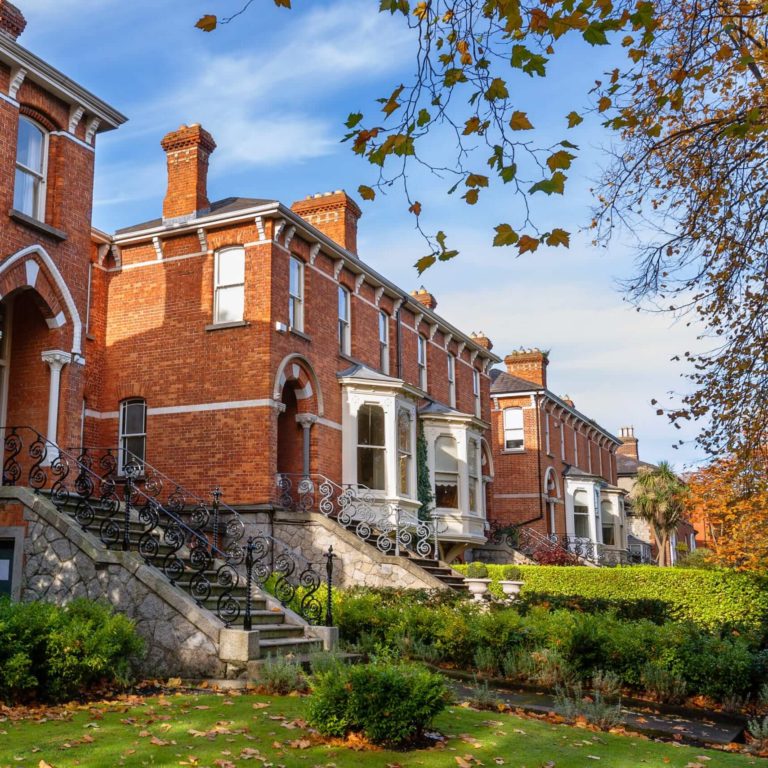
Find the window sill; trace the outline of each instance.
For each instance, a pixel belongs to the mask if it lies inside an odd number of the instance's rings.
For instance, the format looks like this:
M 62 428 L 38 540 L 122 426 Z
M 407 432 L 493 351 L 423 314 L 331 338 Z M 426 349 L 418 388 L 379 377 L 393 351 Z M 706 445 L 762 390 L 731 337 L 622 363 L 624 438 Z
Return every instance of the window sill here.
M 298 329 L 289 326 L 288 330 L 290 334 L 296 336 L 304 341 L 311 342 L 311 337 L 302 331 Z
M 204 329 L 206 332 L 213 331 L 229 329 L 233 328 L 246 327 L 250 325 L 250 323 L 246 321 L 232 321 L 234 322 L 220 323 L 215 323 L 206 325 Z
M 66 233 L 22 212 L 15 209 L 11 208 L 8 215 L 12 219 L 21 224 L 37 231 L 59 241 L 66 241 L 68 237 Z
M 520 454 L 525 453 L 525 448 L 520 448 L 522 449 L 508 449 L 502 450 L 502 454 Z

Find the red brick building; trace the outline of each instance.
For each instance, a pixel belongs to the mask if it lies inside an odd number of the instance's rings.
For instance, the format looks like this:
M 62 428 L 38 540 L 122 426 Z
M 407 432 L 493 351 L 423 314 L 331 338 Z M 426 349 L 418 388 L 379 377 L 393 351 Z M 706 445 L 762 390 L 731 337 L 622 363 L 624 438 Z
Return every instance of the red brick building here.
M 598 424 L 577 410 L 569 398 L 556 396 L 547 386 L 548 353 L 537 349 L 514 351 L 504 359 L 506 371 L 493 370 L 490 390 L 494 479 L 489 518 L 495 531 L 519 527 L 528 531 L 528 540 L 519 546 L 532 552 L 549 541 L 588 560 L 600 562 L 619 562 L 627 558 L 627 544 L 624 508 L 624 492 L 617 487 L 616 454 L 620 441 Z
M 0 297 L 0 410 L 3 424 L 31 425 L 65 445 L 79 445 L 82 428 L 82 406 L 91 364 L 87 336 L 87 312 L 89 296 L 92 191 L 96 137 L 101 133 L 118 127 L 125 119 L 121 114 L 21 46 L 17 41 L 26 24 L 20 10 L 4 0 L 0 0 Z M 0 511 L 0 561 L 12 562 L 19 569 L 18 547 L 25 527 L 19 510 Z M 0 568 L 0 581 L 13 570 L 8 566 Z
M 206 498 L 217 484 L 229 504 L 256 513 L 278 507 L 310 477 L 316 505 L 325 482 L 342 492 L 353 487 L 389 515 L 417 515 L 417 441 L 424 437 L 443 554 L 449 557 L 485 540 L 485 486 L 489 481 L 489 369 L 497 361 L 489 346 L 454 327 L 436 312 L 437 301 L 424 290 L 407 292 L 368 266 L 357 253 L 358 205 L 342 191 L 311 196 L 288 206 L 276 200 L 235 197 L 210 202 L 207 192 L 207 167 L 216 147 L 213 137 L 199 125 L 183 126 L 161 140 L 167 159 L 166 194 L 159 217 L 109 234 L 90 230 L 94 145 L 97 133 L 117 127 L 125 118 L 38 59 L 15 42 L 25 23 L 18 9 L 0 0 L 0 210 L 5 217 L 0 233 L 2 424 L 29 427 L 67 451 L 116 447 L 118 476 L 131 458 Z

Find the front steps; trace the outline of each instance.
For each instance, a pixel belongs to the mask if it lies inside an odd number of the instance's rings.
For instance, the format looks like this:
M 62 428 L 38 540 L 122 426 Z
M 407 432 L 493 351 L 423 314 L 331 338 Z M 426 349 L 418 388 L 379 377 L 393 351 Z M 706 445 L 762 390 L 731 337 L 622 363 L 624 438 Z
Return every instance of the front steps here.
M 446 564 L 438 560 L 421 558 L 408 552 L 409 559 L 428 573 L 439 580 L 448 587 L 459 592 L 466 592 L 467 588 L 463 576 L 452 569 Z

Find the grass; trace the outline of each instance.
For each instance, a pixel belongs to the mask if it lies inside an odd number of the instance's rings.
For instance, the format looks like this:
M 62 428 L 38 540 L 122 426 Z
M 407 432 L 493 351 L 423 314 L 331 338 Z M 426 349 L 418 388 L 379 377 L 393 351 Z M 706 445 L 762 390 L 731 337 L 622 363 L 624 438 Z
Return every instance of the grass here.
M 154 766 L 191 766 L 215 768 L 263 767 L 308 768 L 382 768 L 387 765 L 439 768 L 505 765 L 515 768 L 589 768 L 596 765 L 605 768 L 685 768 L 691 764 L 717 768 L 736 768 L 764 763 L 759 758 L 653 742 L 640 738 L 591 731 L 503 714 L 473 711 L 453 706 L 435 720 L 434 728 L 449 737 L 443 747 L 408 752 L 354 751 L 346 746 L 317 743 L 303 721 L 306 699 L 290 696 L 178 694 L 45 711 L 34 717 L 21 720 L 0 719 L 0 767 L 13 766 L 67 768 L 74 765 L 112 768 Z M 0 718 L 9 713 L 0 709 Z

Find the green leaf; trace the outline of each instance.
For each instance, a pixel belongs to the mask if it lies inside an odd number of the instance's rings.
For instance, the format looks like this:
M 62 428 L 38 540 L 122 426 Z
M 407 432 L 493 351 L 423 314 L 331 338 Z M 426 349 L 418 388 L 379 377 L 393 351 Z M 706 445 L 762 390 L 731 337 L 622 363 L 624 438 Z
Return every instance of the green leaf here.
M 609 43 L 605 33 L 605 26 L 600 23 L 594 23 L 587 26 L 583 33 L 583 37 L 585 41 L 592 45 L 606 45 Z
M 559 194 L 563 194 L 564 189 L 565 175 L 561 172 L 557 170 L 550 179 L 546 179 L 538 182 L 529 189 L 529 194 L 532 194 L 538 191 L 542 191 L 548 195 L 555 193 Z
M 465 185 L 468 187 L 488 187 L 489 181 L 488 177 L 483 175 L 477 174 L 469 174 L 465 180 Z
M 417 124 L 419 127 L 423 127 L 431 121 L 431 115 L 427 110 L 422 108 L 419 112 L 417 120 Z
M 364 185 L 360 185 L 358 188 L 358 192 L 360 196 L 363 200 L 367 200 L 371 201 L 375 199 L 375 191 L 371 187 Z
M 519 238 L 518 234 L 513 230 L 509 224 L 501 224 L 495 227 L 496 235 L 493 241 L 493 246 L 497 247 L 514 245 L 518 242 Z
M 350 113 L 346 122 L 345 121 L 345 126 L 351 129 L 355 127 L 363 118 L 363 114 L 359 112 L 357 113 Z
M 572 161 L 576 156 L 564 150 L 559 150 L 551 155 L 546 161 L 547 165 L 552 173 L 559 169 L 569 169 Z
M 467 78 L 464 72 L 461 68 L 451 68 L 446 70 L 444 77 L 444 85 L 449 88 L 460 82 L 466 82 Z
M 568 248 L 570 244 L 570 236 L 568 232 L 559 228 L 554 228 L 546 239 L 546 243 L 547 245 L 556 247 L 561 245 Z
M 501 168 L 500 175 L 504 183 L 508 183 L 514 179 L 516 175 L 517 169 L 517 165 L 513 163 L 509 165 Z
M 489 101 L 508 98 L 509 94 L 506 83 L 502 78 L 494 78 L 484 94 L 484 98 Z
M 567 116 L 568 124 L 568 128 L 572 128 L 584 121 L 583 119 L 579 114 L 572 110 Z

